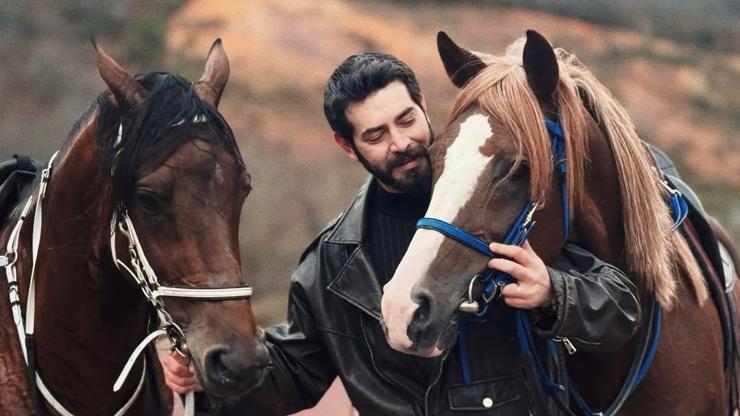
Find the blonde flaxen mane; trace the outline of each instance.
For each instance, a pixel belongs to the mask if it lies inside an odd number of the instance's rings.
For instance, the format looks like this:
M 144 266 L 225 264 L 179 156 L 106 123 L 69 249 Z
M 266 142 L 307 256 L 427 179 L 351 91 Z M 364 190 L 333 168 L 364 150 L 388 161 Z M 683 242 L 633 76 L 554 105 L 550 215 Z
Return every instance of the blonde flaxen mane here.
M 699 303 L 703 303 L 709 296 L 700 269 L 681 233 L 671 231 L 671 214 L 665 202 L 665 190 L 661 187 L 650 155 L 625 110 L 608 91 L 575 56 L 560 48 L 554 51 L 558 60 L 560 77 L 555 96 L 558 115 L 566 137 L 566 155 L 569 170 L 567 176 L 568 196 L 576 208 L 580 204 L 588 155 L 588 140 L 585 119 L 588 115 L 583 106 L 579 92 L 592 107 L 593 114 L 609 142 L 617 169 L 621 192 L 625 243 L 624 254 L 628 272 L 646 293 L 652 293 L 663 308 L 670 309 L 676 297 L 678 275 L 686 275 Z M 460 91 L 449 120 L 456 120 L 469 106 L 478 104 L 479 108 L 508 129 L 517 142 L 520 159 L 526 155 L 530 166 L 530 198 L 542 202 L 552 183 L 553 168 L 550 158 L 550 138 L 543 122 L 543 114 L 537 99 L 529 86 L 522 62 L 522 54 L 525 38 L 511 44 L 503 57 L 477 53 L 487 66 Z

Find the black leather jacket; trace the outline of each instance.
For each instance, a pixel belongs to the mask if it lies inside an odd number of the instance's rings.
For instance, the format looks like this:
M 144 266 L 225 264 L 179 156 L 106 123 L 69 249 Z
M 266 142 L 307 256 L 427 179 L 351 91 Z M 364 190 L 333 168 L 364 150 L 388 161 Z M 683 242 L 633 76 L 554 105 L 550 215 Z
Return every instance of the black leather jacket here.
M 336 376 L 340 377 L 354 405 L 362 416 L 381 415 L 528 415 L 555 414 L 556 410 L 544 397 L 536 380 L 530 359 L 520 354 L 514 330 L 512 310 L 501 303 L 492 306 L 485 322 L 469 325 L 469 355 L 472 366 L 472 385 L 463 384 L 457 347 L 441 358 L 427 359 L 409 356 L 391 349 L 387 343 L 380 322 L 381 285 L 373 270 L 365 237 L 368 181 L 347 210 L 316 238 L 304 254 L 292 277 L 287 321 L 266 329 L 266 341 L 275 367 L 261 387 L 247 395 L 233 407 L 234 415 L 283 415 L 314 406 Z M 540 310 L 536 320 L 548 321 L 549 330 L 537 330 L 543 336 L 568 337 L 576 348 L 594 350 L 608 343 L 610 349 L 618 348 L 633 335 L 640 315 L 636 288 L 619 270 L 602 262 L 578 247 L 568 245 L 549 271 L 556 305 L 550 312 Z

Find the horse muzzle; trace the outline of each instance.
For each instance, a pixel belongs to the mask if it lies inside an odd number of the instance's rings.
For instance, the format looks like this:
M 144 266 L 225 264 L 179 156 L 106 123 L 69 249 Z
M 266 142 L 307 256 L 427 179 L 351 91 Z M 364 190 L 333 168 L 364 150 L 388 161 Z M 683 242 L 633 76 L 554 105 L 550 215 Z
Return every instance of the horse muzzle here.
M 260 343 L 251 354 L 241 349 L 230 347 L 224 344 L 211 347 L 203 354 L 204 386 L 208 392 L 216 396 L 226 398 L 245 394 L 257 387 L 263 382 L 270 370 L 274 366 L 264 345 Z

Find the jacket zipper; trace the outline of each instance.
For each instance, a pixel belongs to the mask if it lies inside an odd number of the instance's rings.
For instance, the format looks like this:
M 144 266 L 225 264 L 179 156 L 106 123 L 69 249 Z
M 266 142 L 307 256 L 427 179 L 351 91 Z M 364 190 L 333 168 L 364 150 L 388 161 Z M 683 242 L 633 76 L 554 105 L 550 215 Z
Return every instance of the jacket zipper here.
M 566 337 L 555 336 L 552 341 L 558 342 L 563 344 L 569 355 L 574 355 L 577 351 L 577 350 L 571 341 Z
M 360 320 L 360 325 L 362 329 L 364 339 L 370 355 L 372 365 L 376 373 L 384 380 L 390 384 L 401 390 L 406 391 L 412 397 L 414 396 L 414 392 L 402 385 L 398 383 L 386 376 L 378 369 L 373 352 L 372 346 L 371 346 L 367 337 L 366 328 L 364 324 L 365 317 L 361 313 Z M 415 410 L 416 414 L 418 406 L 414 406 Z
M 448 350 L 444 352 L 442 357 L 440 361 L 439 369 L 437 375 L 433 381 L 428 387 L 425 394 L 424 401 L 424 415 L 429 416 L 429 411 L 428 400 L 429 394 L 432 388 L 438 383 L 443 371 L 445 362 L 449 354 L 450 349 L 448 347 Z
M 566 337 L 556 336 L 552 337 L 553 341 L 562 343 L 565 347 L 569 355 L 573 355 L 577 351 L 575 346 L 571 340 L 571 339 L 579 343 L 586 345 L 594 346 L 598 346 L 603 343 L 598 341 L 595 342 L 591 341 L 587 341 L 581 338 L 577 337 Z

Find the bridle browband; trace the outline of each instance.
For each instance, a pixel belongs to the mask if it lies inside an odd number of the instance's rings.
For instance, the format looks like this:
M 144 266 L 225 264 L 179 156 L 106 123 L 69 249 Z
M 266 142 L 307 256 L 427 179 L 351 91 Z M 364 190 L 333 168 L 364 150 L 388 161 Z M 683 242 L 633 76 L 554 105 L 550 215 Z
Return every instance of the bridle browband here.
M 569 380 L 571 396 L 586 416 L 600 416 L 616 414 L 647 373 L 655 355 L 659 342 L 662 313 L 654 297 L 650 295 L 648 307 L 649 315 L 642 327 L 640 343 L 626 379 L 615 399 L 603 412 L 593 410 Z M 458 310 L 471 316 L 461 318 L 458 322 L 460 361 L 464 382 L 469 386 L 472 382 L 468 352 L 467 320 L 485 315 L 489 304 L 498 298 L 502 287 L 515 281 L 510 275 L 486 267 L 483 271 L 473 276 L 468 285 L 467 299 L 459 305 Z M 515 312 L 516 330 L 521 352 L 532 356 L 536 373 L 545 390 L 550 393 L 558 406 L 568 415 L 575 415 L 557 394 L 566 390 L 564 386 L 553 380 L 535 343 L 530 322 L 524 310 L 518 308 Z M 567 241 L 570 229 L 570 207 L 568 199 L 567 183 L 564 177 L 567 172 L 564 134 L 559 122 L 545 118 L 545 124 L 551 139 L 551 157 L 559 175 L 563 216 L 563 241 Z M 426 217 L 417 221 L 417 228 L 436 231 L 490 258 L 499 257 L 489 249 L 487 242 L 443 220 Z M 503 240 L 504 245 L 522 245 L 535 224 L 533 216 L 540 204 L 530 200 L 520 211 Z M 688 215 L 688 206 L 681 192 L 671 186 L 660 176 L 660 182 L 667 192 L 674 219 L 672 229 L 676 229 Z M 559 368 L 555 342 L 561 342 L 571 356 L 576 350 L 569 338 L 546 339 L 546 350 Z M 476 299 L 473 292 L 477 281 L 484 285 L 481 295 Z M 556 367 L 556 373 L 561 373 L 561 369 Z
M 133 224 L 124 206 L 118 206 L 114 211 L 111 221 L 110 242 L 111 256 L 116 267 L 124 274 L 129 274 L 140 288 L 144 296 L 155 312 L 157 323 L 157 329 L 146 336 L 135 348 L 125 364 L 113 387 L 113 392 L 118 392 L 123 385 L 139 356 L 152 341 L 161 336 L 166 335 L 171 343 L 171 350 L 185 357 L 190 356 L 184 332 L 165 309 L 163 298 L 167 297 L 195 299 L 210 301 L 249 299 L 254 291 L 249 285 L 222 288 L 170 287 L 161 285 L 156 274 L 148 261 Z M 64 416 L 74 416 L 50 392 L 35 369 L 35 351 L 33 339 L 35 315 L 35 284 L 34 279 L 42 227 L 42 206 L 53 167 L 53 163 L 59 152 L 55 152 L 50 159 L 47 166 L 42 172 L 37 193 L 33 223 L 32 254 L 32 265 L 26 307 L 25 320 L 21 308 L 16 267 L 21 229 L 33 204 L 33 194 L 28 198 L 9 237 L 6 254 L 0 256 L 0 266 L 5 268 L 11 309 L 25 363 L 29 372 L 35 405 L 38 409 L 40 405 L 35 397 L 36 388 L 55 411 Z M 120 416 L 129 410 L 140 393 L 144 382 L 146 371 L 146 360 L 144 360 L 141 375 L 134 393 L 113 416 Z M 119 258 L 116 251 L 116 236 L 119 232 L 128 240 L 129 265 Z M 193 415 L 193 392 L 186 395 L 186 415 Z M 120 143 L 123 129 L 119 126 L 116 144 Z M 206 121 L 202 116 L 195 116 L 193 123 Z

